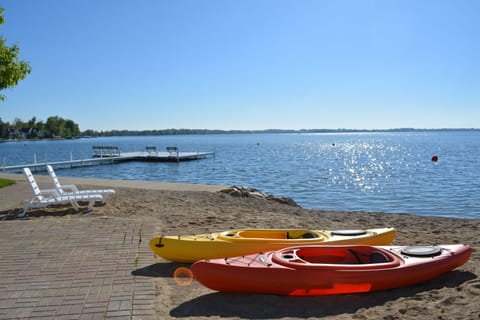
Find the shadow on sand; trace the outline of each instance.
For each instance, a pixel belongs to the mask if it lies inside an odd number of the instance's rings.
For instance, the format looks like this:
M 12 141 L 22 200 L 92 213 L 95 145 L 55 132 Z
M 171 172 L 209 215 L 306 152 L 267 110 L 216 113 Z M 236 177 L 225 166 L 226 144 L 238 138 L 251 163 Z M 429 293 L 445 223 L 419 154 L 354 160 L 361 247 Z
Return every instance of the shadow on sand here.
M 171 262 L 165 263 L 157 263 L 141 268 L 135 270 L 131 272 L 132 275 L 137 276 L 152 277 L 173 278 L 174 273 L 179 267 L 183 267 L 190 268 L 191 264 Z
M 80 207 L 80 211 L 75 211 L 73 207 L 69 204 L 59 204 L 53 205 L 47 208 L 33 209 L 28 210 L 24 217 L 18 217 L 23 212 L 23 208 L 18 208 L 2 211 L 0 211 L 0 220 L 28 220 L 32 218 L 47 217 L 60 217 L 68 215 L 80 215 L 87 214 L 91 212 L 87 212 L 84 207 Z M 104 206 L 104 203 L 95 203 L 94 208 Z
M 434 279 L 421 284 L 397 289 L 360 294 L 307 297 L 298 297 L 252 294 L 239 294 L 215 292 L 210 294 L 204 295 L 184 303 L 171 310 L 170 315 L 176 317 L 212 316 L 227 317 L 236 317 L 252 319 L 277 319 L 287 317 L 297 317 L 302 318 L 332 316 L 347 313 L 353 314 L 360 309 L 374 307 L 404 297 L 411 297 L 420 293 L 445 287 L 457 287 L 467 281 L 474 279 L 476 275 L 470 272 L 454 270 Z
M 53 209 L 45 210 L 47 209 L 41 209 L 29 210 L 24 217 L 17 216 L 23 212 L 22 208 L 8 210 L 4 211 L 0 211 L 0 220 L 28 220 L 34 218 L 51 216 L 49 217 L 60 217 L 72 214 L 83 214 L 83 211 L 77 212 L 71 207 L 65 207 L 57 207 Z

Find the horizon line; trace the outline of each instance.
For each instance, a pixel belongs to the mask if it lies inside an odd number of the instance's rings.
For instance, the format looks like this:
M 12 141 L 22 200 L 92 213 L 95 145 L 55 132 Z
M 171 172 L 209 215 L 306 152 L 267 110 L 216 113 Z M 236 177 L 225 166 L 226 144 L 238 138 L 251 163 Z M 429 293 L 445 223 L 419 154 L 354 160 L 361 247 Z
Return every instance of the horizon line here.
M 400 128 L 378 129 L 356 129 L 348 128 L 326 129 L 314 128 L 316 129 L 278 129 L 274 128 L 266 129 L 210 129 L 202 128 L 204 129 L 196 128 L 166 128 L 162 129 L 119 129 L 99 130 L 91 129 L 83 130 L 82 134 L 89 131 L 98 133 L 125 132 L 137 133 L 148 132 L 199 132 L 209 132 L 213 133 L 218 132 L 231 133 L 242 132 L 246 133 L 251 132 L 279 132 L 277 133 L 286 132 L 284 133 L 293 132 L 375 132 L 398 131 L 406 132 L 411 131 L 478 131 L 480 128 Z

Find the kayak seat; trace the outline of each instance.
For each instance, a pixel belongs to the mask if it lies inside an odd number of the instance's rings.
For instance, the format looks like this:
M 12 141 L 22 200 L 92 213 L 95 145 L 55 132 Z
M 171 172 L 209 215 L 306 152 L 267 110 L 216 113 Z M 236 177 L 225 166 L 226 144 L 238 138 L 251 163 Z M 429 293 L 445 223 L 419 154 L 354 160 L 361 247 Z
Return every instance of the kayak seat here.
M 301 237 L 304 239 L 310 239 L 318 237 L 314 234 L 310 232 L 306 232 L 308 233 L 304 233 Z
M 303 235 L 297 236 L 292 236 L 288 233 L 290 232 L 286 232 L 286 239 L 311 239 L 319 237 L 315 234 L 311 232 L 307 232 L 302 234 Z
M 369 256 L 369 262 L 373 264 L 374 263 L 386 263 L 390 261 L 387 256 L 383 253 L 379 251 L 373 251 Z

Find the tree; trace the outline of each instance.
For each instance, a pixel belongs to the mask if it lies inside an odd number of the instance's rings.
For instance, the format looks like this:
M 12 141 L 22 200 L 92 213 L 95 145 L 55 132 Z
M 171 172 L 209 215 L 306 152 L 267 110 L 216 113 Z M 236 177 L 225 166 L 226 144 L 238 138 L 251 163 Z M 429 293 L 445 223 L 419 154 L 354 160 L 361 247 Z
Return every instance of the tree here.
M 59 137 L 63 136 L 64 132 L 64 125 L 65 121 L 63 118 L 56 116 L 52 116 L 47 119 L 47 120 L 45 124 L 45 132 L 46 136 L 51 138 L 55 137 Z
M 64 119 L 58 116 L 52 116 L 47 119 L 46 124 L 42 121 L 37 121 L 37 119 L 34 115 L 29 121 L 25 122 L 19 118 L 15 118 L 12 123 L 7 122 L 3 122 L 0 117 L 0 140 L 3 139 L 13 138 L 22 139 L 57 138 L 72 138 L 81 134 L 78 124 L 69 119 Z
M 17 45 L 7 46 L 4 38 L 0 36 L 0 91 L 10 87 L 16 86 L 20 80 L 24 79 L 31 71 L 31 68 L 28 62 L 23 61 L 18 59 L 19 49 Z M 4 9 L 0 7 L 0 27 L 5 22 L 4 15 L 3 17 Z M 0 94 L 0 101 L 4 101 L 5 97 L 4 95 Z
M 0 119 L 0 140 L 8 137 L 8 130 L 10 126 L 11 125 L 7 122 L 3 122 L 1 118 Z
M 65 137 L 72 138 L 72 137 L 80 135 L 81 132 L 80 131 L 78 124 L 77 124 L 71 120 L 66 119 L 64 124 L 65 130 Z
M 27 122 L 28 127 L 34 128 L 35 126 L 36 128 L 37 120 L 36 122 L 36 117 L 34 116 L 33 115 L 32 119 Z

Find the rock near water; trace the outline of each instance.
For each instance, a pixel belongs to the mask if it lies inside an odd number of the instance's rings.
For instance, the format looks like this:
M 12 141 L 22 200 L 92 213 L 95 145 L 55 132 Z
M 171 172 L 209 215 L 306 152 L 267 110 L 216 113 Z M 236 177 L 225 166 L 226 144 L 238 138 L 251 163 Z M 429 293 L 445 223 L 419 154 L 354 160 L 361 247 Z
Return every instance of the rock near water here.
M 219 192 L 227 194 L 234 197 L 248 198 L 249 197 L 254 198 L 274 201 L 291 206 L 300 207 L 293 199 L 286 197 L 278 197 L 271 195 L 269 195 L 256 189 L 242 186 L 232 186 L 225 189 L 219 191 Z

